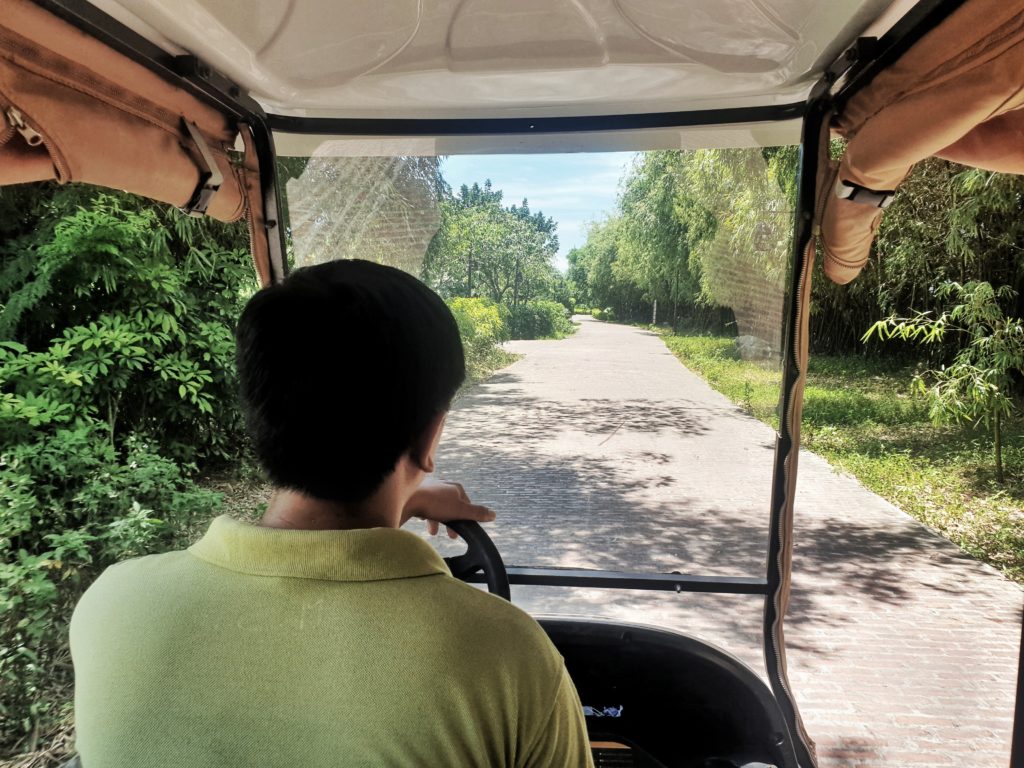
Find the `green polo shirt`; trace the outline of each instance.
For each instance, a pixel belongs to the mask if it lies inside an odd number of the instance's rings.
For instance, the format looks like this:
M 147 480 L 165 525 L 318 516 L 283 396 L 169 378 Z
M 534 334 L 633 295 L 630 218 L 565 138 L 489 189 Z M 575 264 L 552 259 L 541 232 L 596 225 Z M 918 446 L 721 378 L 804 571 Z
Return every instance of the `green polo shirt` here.
M 580 702 L 561 658 L 539 625 L 520 609 L 451 577 L 442 559 L 425 540 L 402 530 L 296 531 L 250 526 L 225 517 L 215 519 L 204 537 L 188 550 L 138 558 L 111 567 L 90 587 L 77 606 L 71 623 L 71 648 L 75 668 L 77 745 L 84 768 L 324 766 L 590 766 L 591 760 Z

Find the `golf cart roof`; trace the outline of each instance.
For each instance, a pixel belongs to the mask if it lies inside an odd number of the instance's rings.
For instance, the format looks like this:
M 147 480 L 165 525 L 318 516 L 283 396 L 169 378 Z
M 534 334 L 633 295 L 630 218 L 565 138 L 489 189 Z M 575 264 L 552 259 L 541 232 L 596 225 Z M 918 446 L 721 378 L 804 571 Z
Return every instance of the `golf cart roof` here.
M 774 107 L 803 103 L 826 67 L 859 36 L 883 32 L 915 3 L 911 0 L 684 0 L 518 0 L 513 12 L 500 0 L 358 0 L 344 3 L 220 0 L 93 0 L 97 6 L 171 54 L 191 53 L 241 86 L 270 114 L 309 117 L 381 119 L 557 117 Z

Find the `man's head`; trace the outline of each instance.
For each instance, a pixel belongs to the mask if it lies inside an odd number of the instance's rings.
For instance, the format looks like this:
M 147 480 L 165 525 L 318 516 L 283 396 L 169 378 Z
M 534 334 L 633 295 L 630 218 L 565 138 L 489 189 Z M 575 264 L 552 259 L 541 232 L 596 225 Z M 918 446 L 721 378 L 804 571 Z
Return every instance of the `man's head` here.
M 259 460 L 275 484 L 316 498 L 347 503 L 360 502 L 371 495 L 394 469 L 399 458 L 415 447 L 446 409 L 465 376 L 463 352 L 456 322 L 443 301 L 419 280 L 399 270 L 365 261 L 341 260 L 297 270 L 283 282 L 258 292 L 244 309 L 237 328 L 238 364 L 242 398 Z

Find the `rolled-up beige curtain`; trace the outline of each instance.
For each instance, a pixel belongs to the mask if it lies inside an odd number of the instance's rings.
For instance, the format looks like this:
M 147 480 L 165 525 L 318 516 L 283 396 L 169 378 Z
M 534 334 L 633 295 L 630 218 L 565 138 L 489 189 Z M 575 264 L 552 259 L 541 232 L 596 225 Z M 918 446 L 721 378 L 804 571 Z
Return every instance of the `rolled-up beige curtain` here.
M 232 151 L 240 128 L 211 106 L 167 82 L 149 70 L 27 0 L 0 0 L 0 185 L 38 181 L 79 182 L 120 189 L 181 207 L 193 206 L 226 223 L 248 216 L 251 224 L 263 214 L 255 154 L 237 155 Z M 254 240 L 254 258 L 260 280 L 269 283 L 266 249 Z M 263 228 L 252 226 L 252 232 L 263 234 Z
M 1016 0 L 969 0 L 849 100 L 834 127 L 849 142 L 830 184 L 820 221 L 824 271 L 835 283 L 846 283 L 856 277 L 864 266 L 886 202 L 917 161 L 935 155 L 976 167 L 1024 174 L 1024 5 Z

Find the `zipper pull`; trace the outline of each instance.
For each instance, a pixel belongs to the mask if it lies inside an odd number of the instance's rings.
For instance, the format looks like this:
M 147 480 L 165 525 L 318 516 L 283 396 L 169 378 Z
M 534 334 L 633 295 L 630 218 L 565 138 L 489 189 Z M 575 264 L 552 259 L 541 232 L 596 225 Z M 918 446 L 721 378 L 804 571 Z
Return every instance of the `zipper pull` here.
M 6 110 L 6 116 L 8 120 L 17 132 L 21 134 L 29 146 L 37 146 L 43 143 L 43 136 L 28 125 L 19 110 L 12 106 Z

